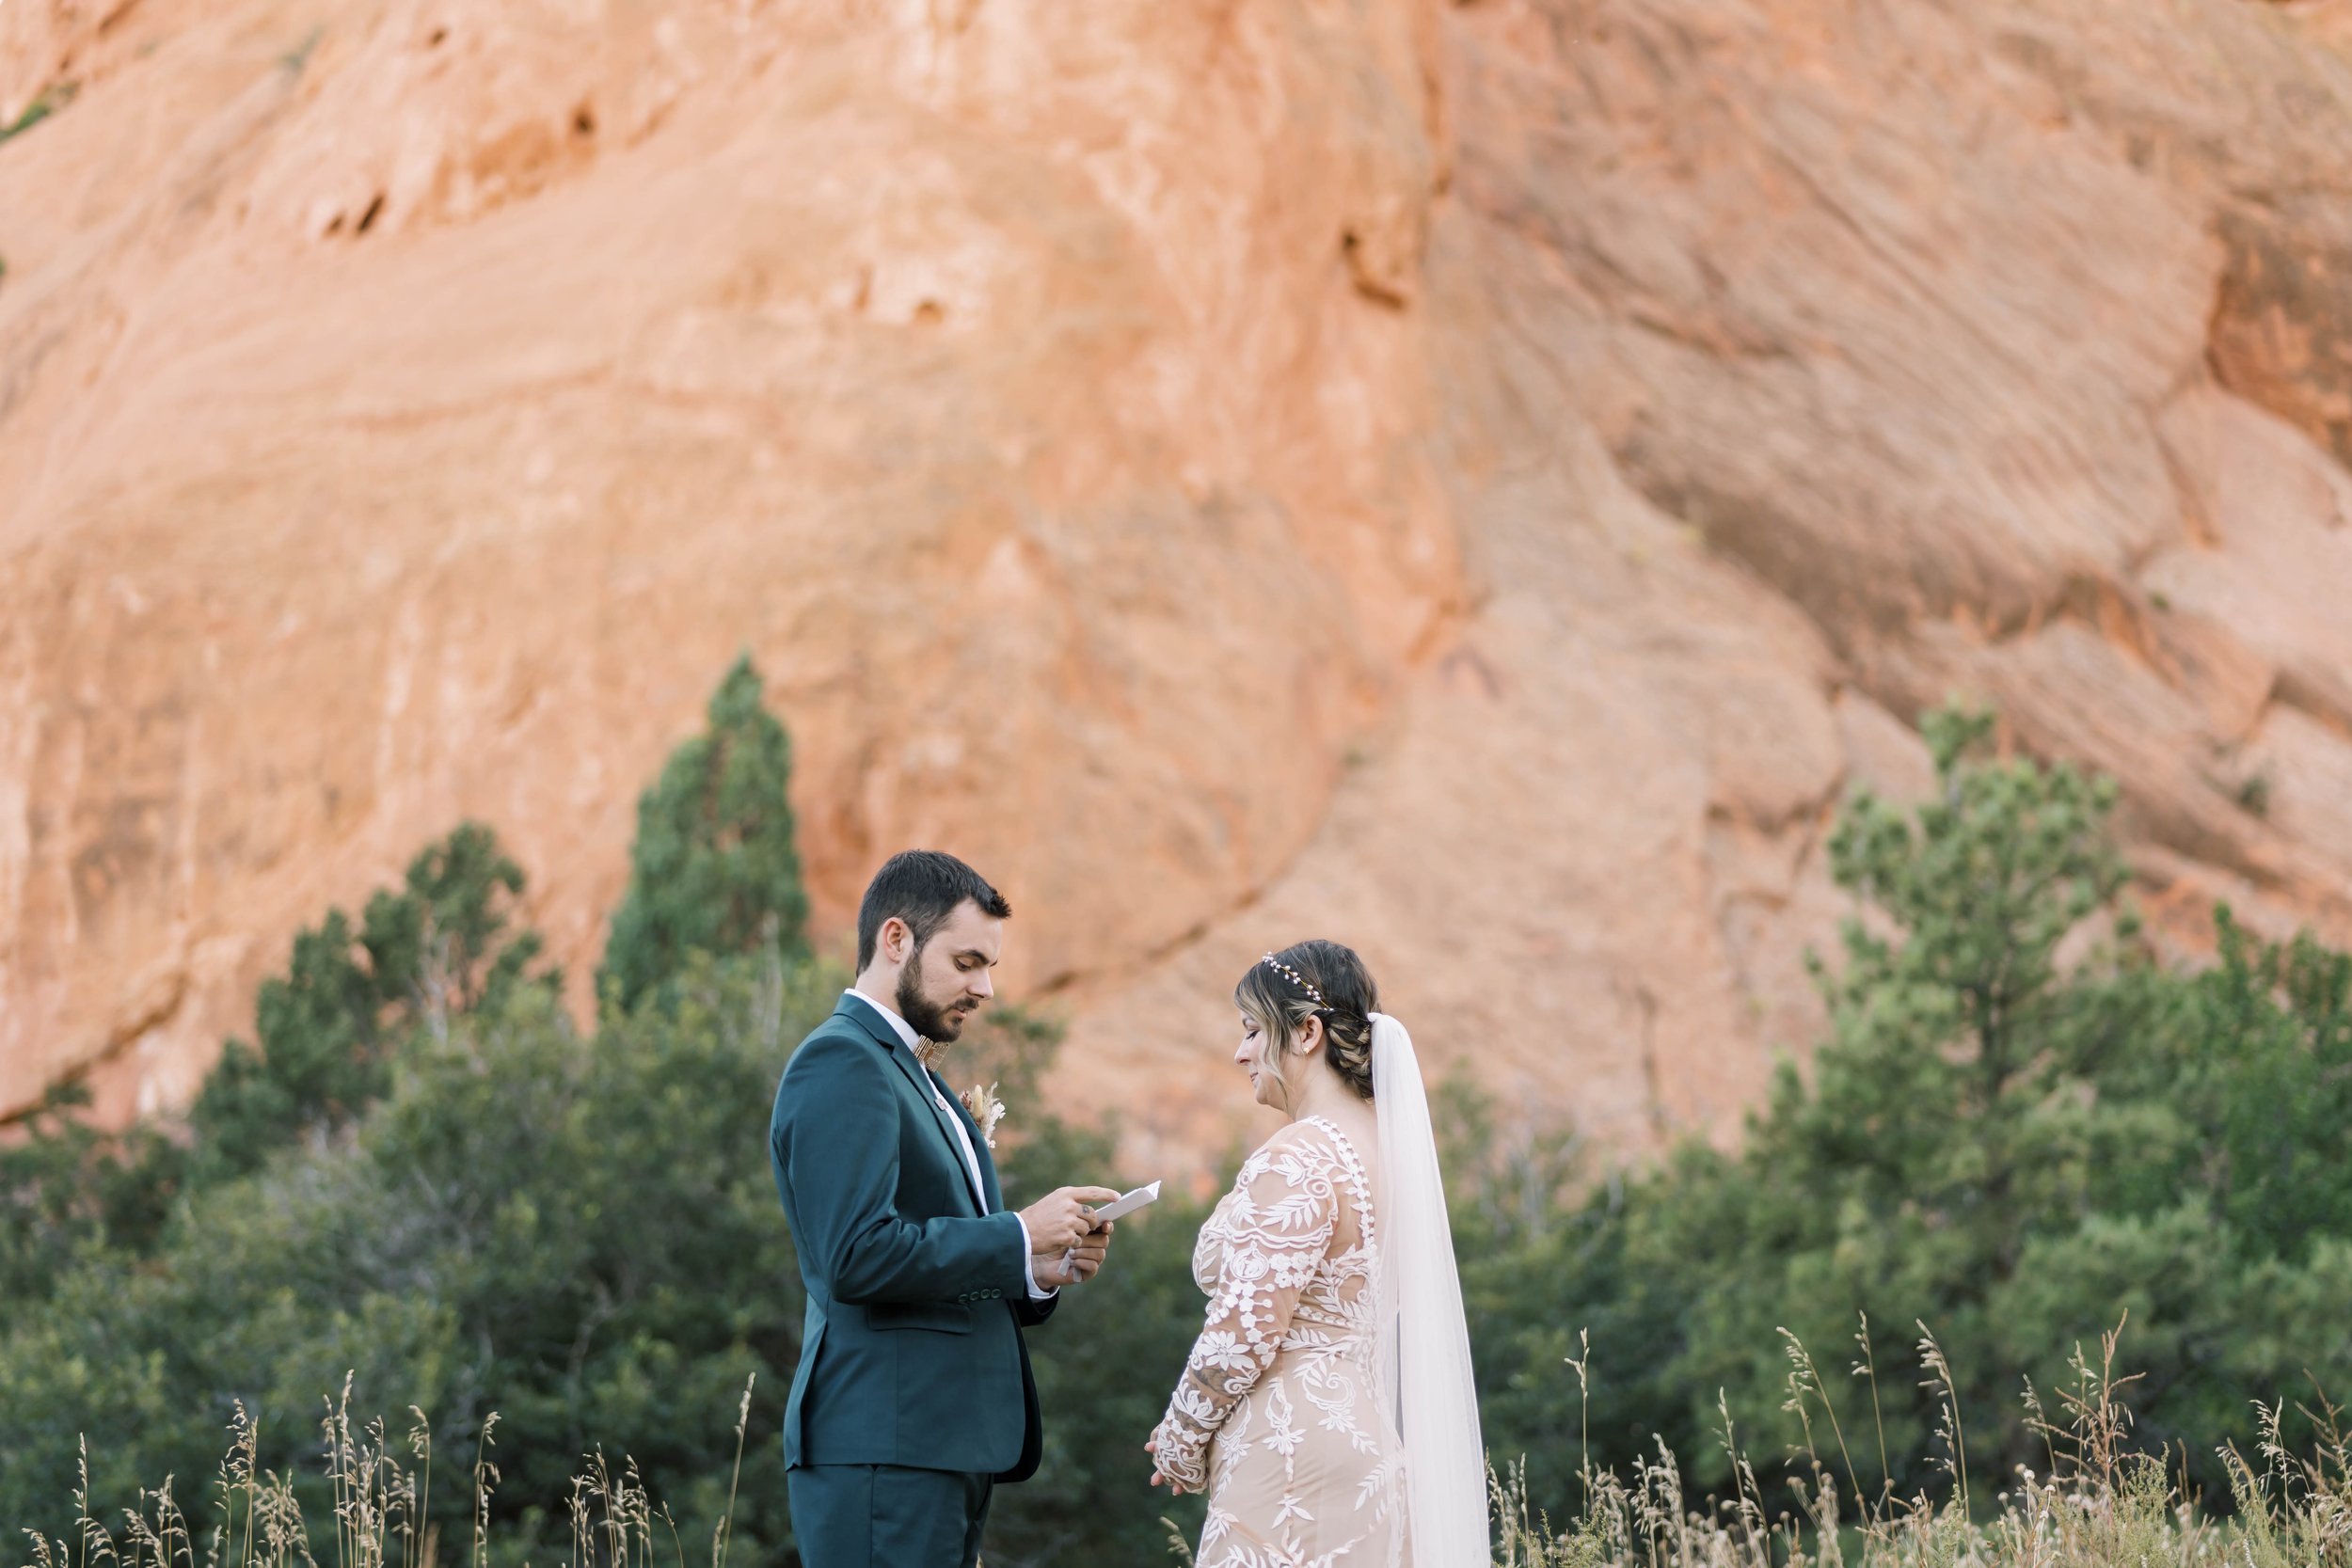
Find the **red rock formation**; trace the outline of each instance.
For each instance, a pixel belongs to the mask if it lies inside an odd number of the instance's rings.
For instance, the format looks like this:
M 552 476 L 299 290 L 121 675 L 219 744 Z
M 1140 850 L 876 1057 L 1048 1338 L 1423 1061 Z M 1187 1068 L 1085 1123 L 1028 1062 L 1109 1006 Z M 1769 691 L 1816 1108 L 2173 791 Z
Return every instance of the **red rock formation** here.
M 2156 912 L 2191 944 L 2210 896 L 2352 933 L 2352 62 L 2343 5 L 1570 0 L 1077 8 L 1004 1 L 453 6 L 430 0 L 22 0 L 0 11 L 0 118 L 67 80 L 79 95 L 0 158 L 0 1103 L 88 1071 L 115 1115 L 183 1098 L 297 923 L 392 877 L 410 849 L 468 814 L 495 823 L 532 874 L 536 918 L 583 977 L 621 880 L 634 798 L 737 649 L 756 653 L 799 744 L 796 793 L 821 927 L 838 933 L 870 863 L 904 842 L 959 847 L 997 876 L 1022 910 L 1008 986 L 1072 1012 L 1065 1101 L 1123 1106 L 1137 1159 L 1189 1163 L 1232 1117 L 1227 988 L 1259 949 L 1313 930 L 1359 942 L 1422 1040 L 1625 1148 L 1730 1118 L 1816 1020 L 1801 960 L 1843 909 L 1821 866 L 1822 826 L 1853 782 L 1915 789 L 1924 764 L 1903 719 L 1953 692 L 1996 701 L 2017 744 L 2115 770 Z

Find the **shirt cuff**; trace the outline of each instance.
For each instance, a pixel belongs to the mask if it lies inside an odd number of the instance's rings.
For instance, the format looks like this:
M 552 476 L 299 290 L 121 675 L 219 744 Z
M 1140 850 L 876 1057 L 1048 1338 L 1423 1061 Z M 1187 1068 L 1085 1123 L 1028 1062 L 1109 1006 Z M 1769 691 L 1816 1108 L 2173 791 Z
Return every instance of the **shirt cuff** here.
M 1024 1239 L 1024 1259 L 1025 1275 L 1029 1299 L 1036 1301 L 1051 1299 L 1057 1293 L 1055 1290 L 1041 1289 L 1035 1277 L 1034 1256 L 1029 1247 L 1029 1237 L 1025 1221 L 1015 1212 L 1016 1221 L 1021 1227 Z

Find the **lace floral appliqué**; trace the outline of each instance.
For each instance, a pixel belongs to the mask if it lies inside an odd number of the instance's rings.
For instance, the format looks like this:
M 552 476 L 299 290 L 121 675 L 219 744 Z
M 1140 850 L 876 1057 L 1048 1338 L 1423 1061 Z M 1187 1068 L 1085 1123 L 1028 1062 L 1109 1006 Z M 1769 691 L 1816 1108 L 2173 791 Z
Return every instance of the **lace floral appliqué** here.
M 1210 1297 L 1205 1323 L 1156 1434 L 1159 1469 L 1183 1484 L 1209 1492 L 1208 1516 L 1198 1551 L 1199 1568 L 1394 1568 L 1404 1560 L 1401 1461 L 1391 1421 L 1379 1406 L 1373 1369 L 1375 1239 L 1369 1174 L 1345 1136 L 1331 1122 L 1311 1117 L 1252 1155 L 1202 1231 L 1193 1259 L 1196 1279 Z

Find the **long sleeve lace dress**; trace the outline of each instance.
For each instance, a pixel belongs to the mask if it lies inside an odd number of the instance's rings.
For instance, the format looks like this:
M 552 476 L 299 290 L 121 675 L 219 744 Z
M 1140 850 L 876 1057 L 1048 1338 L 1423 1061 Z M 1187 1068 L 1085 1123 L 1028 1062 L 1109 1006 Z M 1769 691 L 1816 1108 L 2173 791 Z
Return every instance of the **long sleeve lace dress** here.
M 1156 1434 L 1159 1469 L 1190 1488 L 1206 1488 L 1209 1507 L 1197 1555 L 1200 1568 L 1401 1568 L 1407 1560 L 1401 1447 L 1376 1389 L 1373 1319 L 1377 1256 L 1372 1182 L 1364 1162 L 1336 1124 L 1315 1117 L 1295 1123 L 1251 1156 L 1200 1233 L 1194 1258 L 1194 1276 L 1210 1298 L 1205 1323 Z

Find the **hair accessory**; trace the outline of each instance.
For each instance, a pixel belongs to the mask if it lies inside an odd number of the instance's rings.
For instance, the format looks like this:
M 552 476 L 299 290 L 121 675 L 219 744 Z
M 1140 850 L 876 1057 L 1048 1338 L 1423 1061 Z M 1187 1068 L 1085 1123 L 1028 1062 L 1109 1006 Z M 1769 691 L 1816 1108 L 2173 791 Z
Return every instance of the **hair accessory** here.
M 1271 951 L 1263 956 L 1263 963 L 1277 970 L 1301 990 L 1321 1008 L 1327 1009 L 1330 1006 L 1319 990 L 1295 970 L 1280 961 Z

